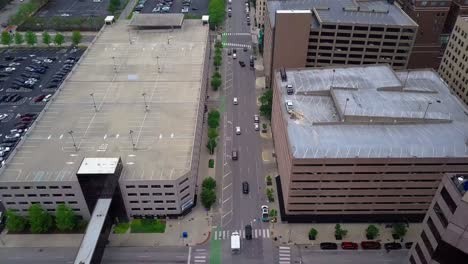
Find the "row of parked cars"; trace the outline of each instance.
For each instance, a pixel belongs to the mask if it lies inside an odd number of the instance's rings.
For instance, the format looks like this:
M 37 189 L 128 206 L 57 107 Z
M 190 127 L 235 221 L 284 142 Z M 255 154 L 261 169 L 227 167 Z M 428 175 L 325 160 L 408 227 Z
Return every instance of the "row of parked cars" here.
M 30 125 L 35 119 L 38 115 L 34 113 L 24 113 L 26 114 L 19 115 L 16 120 L 16 123 L 13 129 L 10 130 L 10 134 L 5 135 L 0 144 L 0 162 L 6 159 L 21 137 L 28 129 Z M 4 114 L 7 115 L 9 114 Z
M 380 242 L 376 241 L 362 241 L 361 244 L 361 248 L 365 250 L 378 250 L 382 249 L 382 245 Z M 338 249 L 338 245 L 336 243 L 332 242 L 322 242 L 324 243 L 320 243 L 320 248 L 323 250 L 334 250 Z M 359 247 L 358 243 L 352 242 L 342 242 L 341 244 L 341 248 L 345 250 L 357 250 Z M 398 250 L 402 249 L 402 244 L 397 242 L 392 242 L 388 243 L 384 243 L 384 248 L 387 250 Z M 412 245 L 412 242 L 409 242 L 405 243 L 405 248 L 410 249 Z

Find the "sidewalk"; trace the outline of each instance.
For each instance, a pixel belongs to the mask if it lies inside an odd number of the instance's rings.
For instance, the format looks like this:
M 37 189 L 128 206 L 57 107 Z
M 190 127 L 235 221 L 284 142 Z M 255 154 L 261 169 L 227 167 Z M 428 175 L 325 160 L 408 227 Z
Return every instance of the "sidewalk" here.
M 130 229 L 124 234 L 110 234 L 108 247 L 128 247 L 173 246 L 192 246 L 200 244 L 208 240 L 210 232 L 209 224 L 211 223 L 211 218 L 208 212 L 199 204 L 190 213 L 179 220 L 167 220 L 165 233 L 130 233 Z M 182 232 L 187 232 L 189 237 L 185 238 L 182 237 Z
M 81 243 L 84 234 L 48 234 L 44 235 L 28 234 L 6 234 L 5 230 L 1 235 L 1 240 L 4 243 L 0 243 L 0 247 L 79 247 Z

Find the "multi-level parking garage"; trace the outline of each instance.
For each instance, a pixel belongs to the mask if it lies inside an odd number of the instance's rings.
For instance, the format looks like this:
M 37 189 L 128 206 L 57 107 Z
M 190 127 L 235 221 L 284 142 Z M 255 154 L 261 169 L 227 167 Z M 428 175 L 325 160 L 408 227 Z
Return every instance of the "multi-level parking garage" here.
M 120 174 L 119 184 L 127 217 L 177 216 L 192 208 L 194 203 L 203 114 L 204 90 L 206 83 L 204 61 L 207 54 L 208 28 L 199 20 L 184 21 L 180 29 L 168 30 L 144 30 L 131 28 L 126 20 L 105 27 L 85 53 L 59 93 L 52 97 L 43 114 L 37 118 L 35 127 L 28 132 L 12 158 L 8 160 L 0 173 L 0 184 L 2 199 L 7 207 L 26 213 L 31 203 L 39 203 L 52 214 L 59 204 L 66 204 L 85 218 L 89 218 L 93 209 L 86 204 L 87 197 L 77 177 L 78 168 L 88 158 L 120 158 L 123 167 Z M 96 168 L 104 165 L 97 161 Z

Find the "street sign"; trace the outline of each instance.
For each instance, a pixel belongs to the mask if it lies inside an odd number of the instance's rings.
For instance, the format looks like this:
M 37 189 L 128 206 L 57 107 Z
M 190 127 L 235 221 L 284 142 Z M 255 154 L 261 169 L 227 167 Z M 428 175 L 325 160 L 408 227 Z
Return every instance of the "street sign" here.
M 183 233 L 182 231 L 182 237 L 184 238 L 188 238 L 188 232 L 184 231 Z

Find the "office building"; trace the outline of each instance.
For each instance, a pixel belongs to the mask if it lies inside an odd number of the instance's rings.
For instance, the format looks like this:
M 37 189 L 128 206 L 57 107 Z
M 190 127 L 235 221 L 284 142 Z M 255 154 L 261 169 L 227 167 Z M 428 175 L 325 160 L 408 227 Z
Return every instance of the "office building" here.
M 441 76 L 456 95 L 466 104 L 468 104 L 468 16 L 460 16 L 458 18 L 444 54 L 441 64 L 439 68 L 439 73 Z
M 279 195 L 283 220 L 292 222 L 315 221 L 331 222 L 350 221 L 422 221 L 442 178 L 445 173 L 460 173 L 468 171 L 468 117 L 464 108 L 449 91 L 442 79 L 433 70 L 395 71 L 388 65 L 369 65 L 365 66 L 344 66 L 339 68 L 291 69 L 276 71 L 273 88 L 272 128 L 279 173 Z
M 411 69 L 428 68 L 438 69 L 450 35 L 454 27 L 455 21 L 459 15 L 468 15 L 468 1 L 464 0 L 419 1 L 412 0 L 397 0 L 402 9 L 415 21 L 419 24 L 419 28 L 412 53 L 407 67 Z
M 116 193 L 122 197 L 122 206 L 128 218 L 184 215 L 193 207 L 195 200 L 204 109 L 208 47 L 208 28 L 199 20 L 183 20 L 183 15 L 168 15 L 161 14 L 141 17 L 130 21 L 122 21 L 105 27 L 85 53 L 33 126 L 24 136 L 20 144 L 0 172 L 0 186 L 1 198 L 6 207 L 25 214 L 32 203 L 39 203 L 48 211 L 54 214 L 57 204 L 65 204 L 88 220 L 98 198 L 112 198 L 111 194 Z
M 257 28 L 263 28 L 264 26 L 264 19 L 267 8 L 266 9 L 266 4 L 267 0 L 256 0 L 255 11 L 255 24 Z
M 406 68 L 418 27 L 419 26 L 398 7 L 386 1 L 362 1 L 340 0 L 333 1 L 313 0 L 293 0 L 289 1 L 267 1 L 267 7 L 268 13 L 265 18 L 264 43 L 264 58 L 266 81 L 271 84 L 271 77 L 274 71 L 283 68 L 317 67 L 335 65 L 358 65 L 382 63 L 390 64 L 394 69 L 402 69 Z
M 424 219 L 422 232 L 418 240 L 411 250 L 409 260 L 409 264 L 463 264 L 467 262 L 468 254 L 468 174 L 449 174 L 444 176 L 427 213 Z

